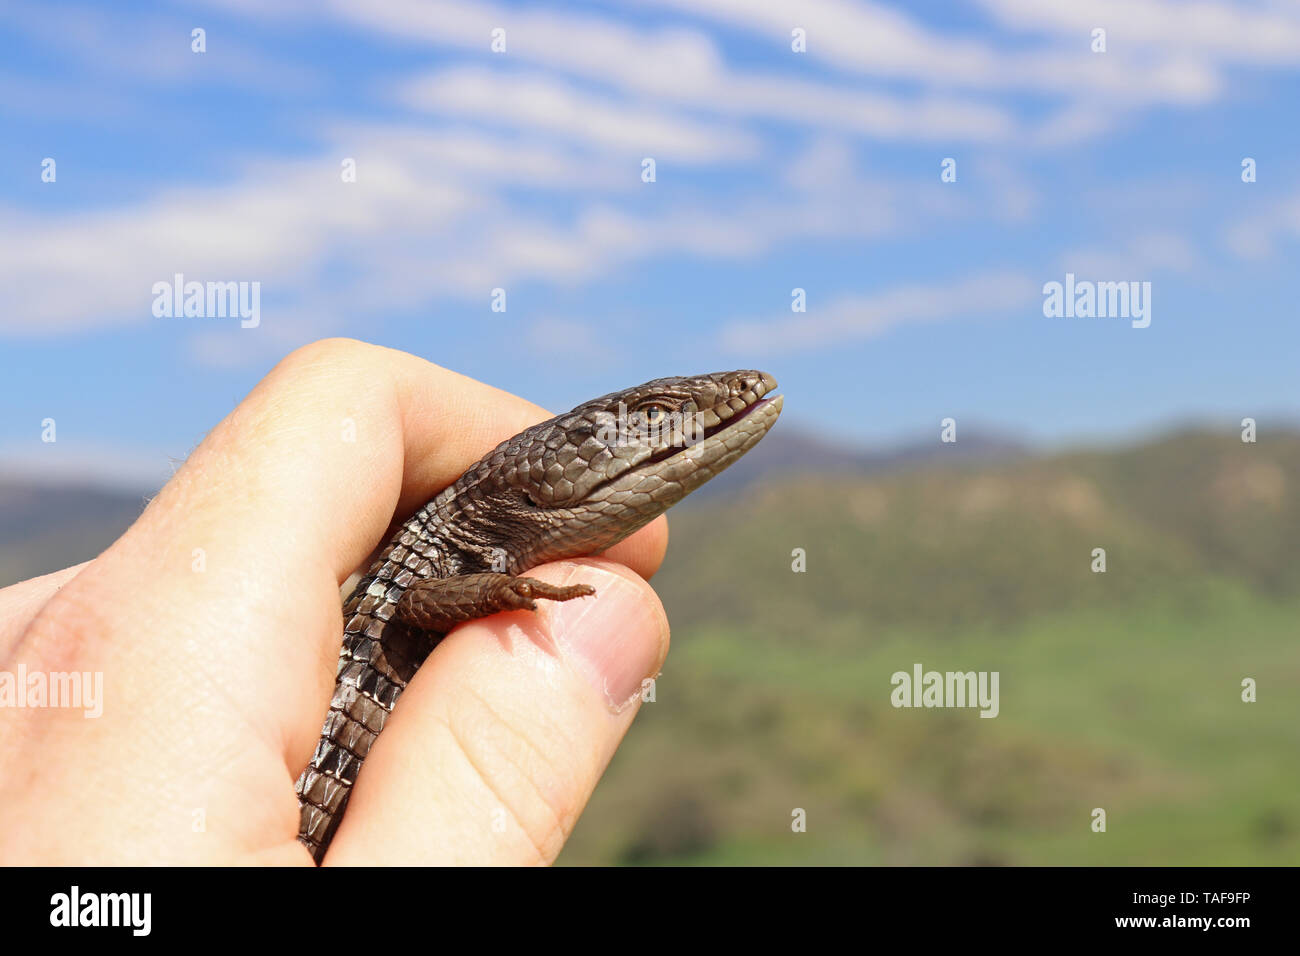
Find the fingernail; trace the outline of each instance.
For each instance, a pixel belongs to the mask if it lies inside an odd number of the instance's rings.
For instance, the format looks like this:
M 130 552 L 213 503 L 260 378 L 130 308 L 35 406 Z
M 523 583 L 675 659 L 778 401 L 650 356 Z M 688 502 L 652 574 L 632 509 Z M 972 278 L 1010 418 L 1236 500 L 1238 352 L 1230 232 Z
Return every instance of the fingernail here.
M 596 595 L 550 604 L 548 608 L 551 636 L 567 660 L 573 661 L 601 695 L 612 712 L 622 711 L 641 695 L 644 681 L 657 675 L 666 651 L 667 635 L 666 623 L 656 603 L 648 599 L 643 584 L 636 584 L 619 574 L 596 566 L 583 564 L 571 567 L 563 584 L 586 583 L 595 587 Z

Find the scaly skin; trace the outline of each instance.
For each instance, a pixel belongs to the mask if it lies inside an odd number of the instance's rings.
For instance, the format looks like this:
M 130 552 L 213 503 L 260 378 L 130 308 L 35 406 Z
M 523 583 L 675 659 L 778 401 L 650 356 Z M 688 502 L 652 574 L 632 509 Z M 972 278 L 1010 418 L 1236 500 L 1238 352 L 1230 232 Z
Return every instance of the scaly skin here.
M 343 605 L 345 626 L 335 691 L 316 751 L 297 784 L 301 807 L 300 839 L 319 862 L 328 847 L 364 759 L 403 690 L 441 637 L 456 624 L 506 609 L 533 608 L 535 599 L 566 600 L 593 593 L 589 587 L 558 588 L 516 575 L 545 562 L 601 552 L 655 518 L 745 454 L 764 436 L 781 412 L 782 398 L 762 399 L 777 386 L 767 373 L 746 370 L 658 380 L 593 400 L 505 441 L 429 502 L 398 531 Z

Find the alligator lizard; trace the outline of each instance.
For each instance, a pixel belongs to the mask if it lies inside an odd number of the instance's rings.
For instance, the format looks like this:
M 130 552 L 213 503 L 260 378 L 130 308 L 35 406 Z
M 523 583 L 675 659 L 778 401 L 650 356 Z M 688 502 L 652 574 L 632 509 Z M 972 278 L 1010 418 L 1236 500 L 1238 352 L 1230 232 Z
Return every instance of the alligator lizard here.
M 404 688 L 441 637 L 458 623 L 504 610 L 536 608 L 535 599 L 567 600 L 595 593 L 587 585 L 558 587 L 518 574 L 543 562 L 598 553 L 640 528 L 731 464 L 761 440 L 781 412 L 782 397 L 764 398 L 777 384 L 767 373 L 745 370 L 663 379 L 591 400 L 503 442 L 404 523 L 343 604 L 344 631 L 335 690 L 316 750 L 297 783 L 301 813 L 299 839 L 320 862 L 340 820 L 362 763 Z

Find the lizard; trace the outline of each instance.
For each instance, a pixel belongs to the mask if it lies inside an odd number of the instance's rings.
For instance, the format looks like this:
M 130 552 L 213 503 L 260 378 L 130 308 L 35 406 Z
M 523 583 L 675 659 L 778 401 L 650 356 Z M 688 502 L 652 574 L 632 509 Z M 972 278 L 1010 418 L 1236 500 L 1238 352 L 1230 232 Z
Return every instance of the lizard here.
M 344 630 L 335 688 L 315 752 L 295 785 L 300 805 L 299 839 L 318 863 L 323 859 L 368 752 L 406 686 L 437 643 L 457 624 L 505 610 L 535 610 L 537 599 L 564 601 L 593 595 L 589 585 L 555 586 L 520 574 L 547 561 L 600 553 L 646 524 L 743 456 L 762 439 L 782 411 L 783 396 L 770 397 L 777 381 L 764 371 L 739 370 L 660 379 L 590 400 L 502 442 L 401 525 L 343 603 Z

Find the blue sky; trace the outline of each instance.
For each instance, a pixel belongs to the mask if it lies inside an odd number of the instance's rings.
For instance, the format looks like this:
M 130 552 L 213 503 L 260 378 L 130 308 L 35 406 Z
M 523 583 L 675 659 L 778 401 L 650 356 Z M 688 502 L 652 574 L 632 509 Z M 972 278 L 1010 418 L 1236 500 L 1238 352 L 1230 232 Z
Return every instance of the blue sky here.
M 934 434 L 945 416 L 1051 445 L 1128 438 L 1194 419 L 1232 430 L 1247 415 L 1266 423 L 1297 412 L 1296 258 L 1300 240 L 1300 5 L 1282 0 L 982 0 L 885 4 L 842 0 L 646 0 L 526 4 L 412 0 L 65 4 L 7 0 L 0 13 L 0 346 L 4 350 L 0 458 L 6 470 L 157 483 L 285 352 L 315 338 L 343 334 L 405 349 L 560 410 L 596 394 L 661 375 L 739 367 L 766 368 L 782 381 L 788 424 L 870 445 Z M 1135 330 L 1126 318 L 1045 318 L 1042 286 L 1069 273 L 1094 281 L 1151 282 L 1151 327 Z M 155 318 L 152 285 L 180 273 L 188 280 L 260 282 L 260 325 L 243 329 L 236 318 Z M 58 443 L 39 441 L 44 418 L 57 421 Z M 793 288 L 806 289 L 807 312 L 791 313 Z M 1242 158 L 1256 160 L 1257 182 L 1242 183 Z M 490 311 L 493 288 L 506 289 L 506 312 Z M 956 160 L 957 181 L 941 182 L 941 161 Z M 193 28 L 206 31 L 206 52 L 191 51 Z M 641 181 L 644 158 L 656 160 L 656 182 Z M 806 53 L 791 50 L 793 29 L 806 31 Z M 356 160 L 356 183 L 339 175 L 345 159 Z M 494 28 L 505 30 L 505 52 L 491 51 Z M 1106 52 L 1094 52 L 1093 29 L 1105 29 Z M 55 160 L 55 182 L 42 182 L 44 159 Z

